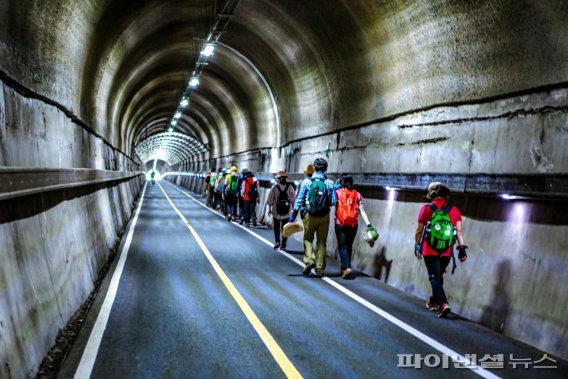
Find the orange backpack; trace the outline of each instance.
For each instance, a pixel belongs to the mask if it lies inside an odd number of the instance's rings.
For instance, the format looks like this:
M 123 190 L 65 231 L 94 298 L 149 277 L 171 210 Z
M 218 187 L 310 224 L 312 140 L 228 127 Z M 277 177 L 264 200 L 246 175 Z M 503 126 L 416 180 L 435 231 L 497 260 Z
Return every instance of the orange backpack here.
M 353 226 L 358 225 L 359 207 L 357 196 L 357 191 L 353 189 L 350 190 L 346 189 L 340 189 L 338 192 L 338 197 L 337 210 L 336 215 L 337 219 L 342 226 Z

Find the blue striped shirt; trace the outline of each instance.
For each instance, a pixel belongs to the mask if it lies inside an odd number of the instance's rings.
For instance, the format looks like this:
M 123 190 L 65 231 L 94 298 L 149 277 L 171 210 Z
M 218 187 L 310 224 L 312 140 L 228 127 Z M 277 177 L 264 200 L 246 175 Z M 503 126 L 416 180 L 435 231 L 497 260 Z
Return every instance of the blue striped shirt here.
M 324 173 L 320 172 L 317 172 L 312 175 L 312 178 L 308 178 L 304 180 L 301 184 L 300 190 L 294 204 L 294 211 L 296 212 L 300 210 L 303 206 L 309 202 L 309 192 L 311 184 L 314 179 L 325 179 L 324 183 L 326 186 L 328 194 L 331 200 L 331 206 L 334 206 L 336 203 L 336 197 L 334 188 L 334 184 L 331 180 L 327 179 Z

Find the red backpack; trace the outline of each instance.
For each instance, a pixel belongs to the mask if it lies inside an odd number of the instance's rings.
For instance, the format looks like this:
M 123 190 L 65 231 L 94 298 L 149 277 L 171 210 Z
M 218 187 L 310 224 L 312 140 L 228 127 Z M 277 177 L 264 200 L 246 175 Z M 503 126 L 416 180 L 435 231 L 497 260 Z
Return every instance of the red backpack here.
M 350 190 L 346 189 L 341 189 L 338 191 L 337 208 L 336 215 L 337 219 L 342 226 L 353 226 L 358 225 L 359 207 L 358 200 L 357 191 L 353 189 Z

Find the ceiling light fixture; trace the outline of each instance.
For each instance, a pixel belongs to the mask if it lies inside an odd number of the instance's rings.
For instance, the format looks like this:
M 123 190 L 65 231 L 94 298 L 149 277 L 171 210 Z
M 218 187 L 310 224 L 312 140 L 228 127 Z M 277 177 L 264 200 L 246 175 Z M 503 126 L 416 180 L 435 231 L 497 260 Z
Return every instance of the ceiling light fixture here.
M 198 78 L 193 76 L 189 82 L 189 87 L 193 88 L 197 88 L 199 86 L 200 82 Z
M 206 44 L 204 48 L 200 53 L 206 57 L 210 57 L 213 56 L 215 49 L 215 45 L 211 43 L 207 44 Z
M 208 64 L 207 60 L 213 56 L 215 52 L 217 42 L 226 29 L 232 15 L 234 15 L 236 8 L 240 0 L 226 0 L 223 5 L 216 6 L 215 13 L 215 18 L 206 39 L 199 39 L 202 43 L 195 67 L 191 75 L 191 79 L 188 83 L 178 107 L 170 123 L 172 126 L 177 124 L 176 120 L 180 118 L 183 111 L 189 104 L 189 99 L 191 92 L 199 87 L 201 73 L 204 67 Z

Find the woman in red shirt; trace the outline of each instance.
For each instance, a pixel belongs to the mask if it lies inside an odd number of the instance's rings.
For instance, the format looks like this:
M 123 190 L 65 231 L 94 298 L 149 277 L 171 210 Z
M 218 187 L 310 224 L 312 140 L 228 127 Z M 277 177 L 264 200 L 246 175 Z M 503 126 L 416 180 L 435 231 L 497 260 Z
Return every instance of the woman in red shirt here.
M 415 254 L 418 259 L 424 258 L 428 273 L 432 289 L 432 295 L 426 303 L 426 307 L 430 310 L 438 312 L 438 317 L 444 317 L 451 312 L 451 308 L 448 303 L 443 286 L 443 276 L 453 254 L 453 244 L 448 248 L 442 251 L 436 250 L 430 246 L 425 237 L 425 230 L 427 225 L 432 219 L 434 208 L 437 210 L 444 209 L 448 215 L 455 230 L 457 239 L 459 244 L 457 248 L 459 252 L 458 257 L 462 263 L 467 259 L 466 248 L 462 228 L 462 215 L 458 208 L 449 203 L 450 191 L 445 185 L 439 182 L 434 182 L 429 185 L 426 200 L 432 202 L 423 206 L 418 217 L 418 225 L 415 237 Z

